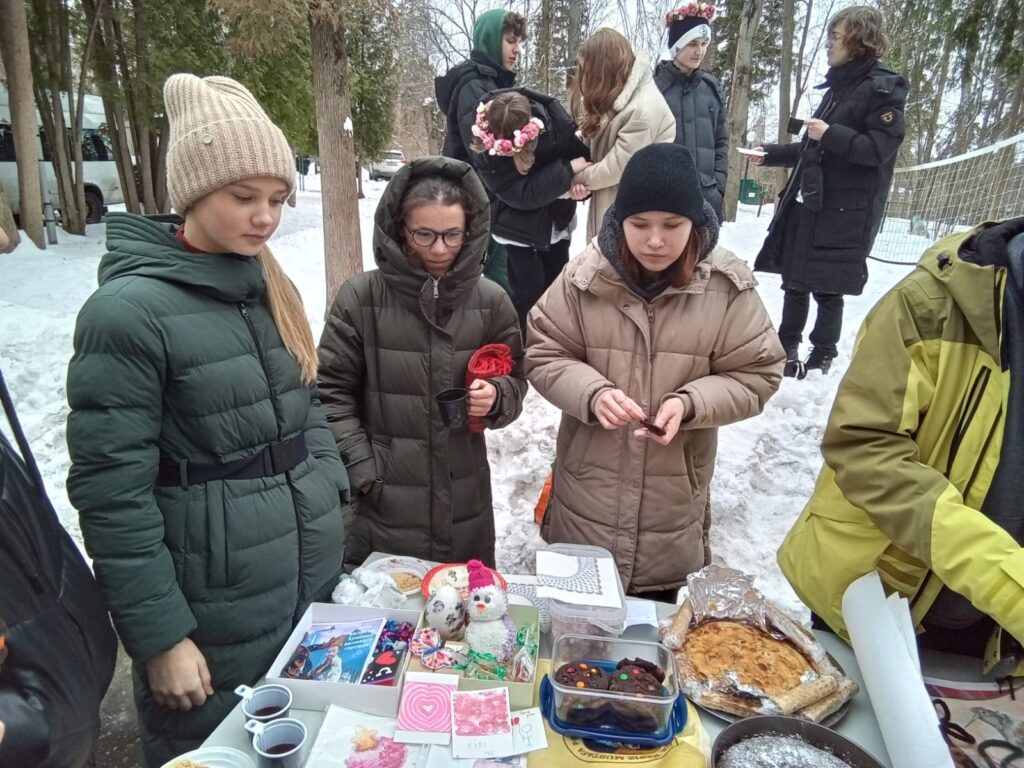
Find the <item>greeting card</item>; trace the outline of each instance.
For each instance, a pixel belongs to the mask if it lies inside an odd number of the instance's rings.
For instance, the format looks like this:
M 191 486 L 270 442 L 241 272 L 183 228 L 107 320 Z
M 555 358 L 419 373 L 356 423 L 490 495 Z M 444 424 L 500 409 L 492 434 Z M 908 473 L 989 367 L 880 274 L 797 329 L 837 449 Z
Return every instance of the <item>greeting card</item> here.
M 453 692 L 451 696 L 452 740 L 452 752 L 455 758 L 476 758 L 503 757 L 516 754 L 512 732 L 508 691 L 505 687 L 479 691 Z
M 313 624 L 305 634 L 302 640 L 281 672 L 281 677 L 332 682 L 360 683 L 385 620 L 380 618 L 360 621 L 331 624 Z
M 428 756 L 428 747 L 398 743 L 395 739 L 395 722 L 393 718 L 378 717 L 350 710 L 330 704 L 316 739 L 311 748 L 305 768 L 425 768 Z
M 400 703 L 396 729 L 396 741 L 403 743 L 422 744 L 449 744 L 452 728 L 451 709 L 451 698 L 457 689 L 459 677 L 452 675 L 440 675 L 410 671 L 406 673 Z

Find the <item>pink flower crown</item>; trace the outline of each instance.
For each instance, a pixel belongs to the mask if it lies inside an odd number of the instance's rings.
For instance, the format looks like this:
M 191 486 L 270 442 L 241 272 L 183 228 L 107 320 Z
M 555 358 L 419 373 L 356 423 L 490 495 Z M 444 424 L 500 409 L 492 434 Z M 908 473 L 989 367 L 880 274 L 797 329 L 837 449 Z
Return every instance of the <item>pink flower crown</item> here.
M 474 136 L 478 138 L 490 155 L 510 157 L 518 153 L 530 142 L 536 140 L 544 129 L 543 121 L 536 117 L 531 117 L 529 121 L 519 129 L 514 131 L 512 139 L 499 138 L 489 131 L 489 124 L 486 118 L 487 104 L 481 103 L 477 106 L 475 122 L 471 130 Z
M 690 2 L 674 10 L 669 11 L 665 19 L 665 26 L 668 27 L 675 21 L 681 20 L 686 17 L 701 16 L 707 21 L 711 21 L 715 18 L 717 11 L 714 3 L 698 2 Z

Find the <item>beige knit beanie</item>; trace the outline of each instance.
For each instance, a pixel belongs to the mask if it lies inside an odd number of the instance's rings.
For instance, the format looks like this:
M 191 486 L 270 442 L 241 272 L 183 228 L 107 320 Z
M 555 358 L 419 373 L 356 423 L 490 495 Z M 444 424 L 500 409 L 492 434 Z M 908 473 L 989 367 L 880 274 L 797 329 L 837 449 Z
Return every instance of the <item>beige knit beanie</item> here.
M 190 74 L 176 74 L 169 77 L 164 86 L 164 97 L 170 128 L 167 168 L 168 187 L 172 206 L 182 215 L 194 203 L 216 189 L 247 178 L 260 177 L 279 178 L 289 185 L 289 205 L 295 206 L 294 192 L 296 167 L 292 151 L 283 133 L 270 119 L 250 92 L 235 80 L 220 76 L 200 78 Z

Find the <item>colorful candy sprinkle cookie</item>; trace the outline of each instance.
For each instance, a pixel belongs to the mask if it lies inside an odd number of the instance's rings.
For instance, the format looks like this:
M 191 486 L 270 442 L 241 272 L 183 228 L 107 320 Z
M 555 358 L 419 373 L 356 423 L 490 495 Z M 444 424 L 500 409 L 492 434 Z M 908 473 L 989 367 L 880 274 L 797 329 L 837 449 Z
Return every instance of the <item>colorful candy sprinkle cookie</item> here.
M 657 679 L 659 683 L 663 683 L 666 676 L 665 671 L 652 662 L 640 658 L 628 659 L 623 658 L 617 665 L 616 669 L 621 669 L 625 667 L 634 666 L 638 667 L 651 674 Z
M 569 687 L 602 690 L 608 690 L 609 684 L 609 676 L 605 671 L 584 661 L 566 663 L 558 669 L 554 676 L 555 681 L 562 685 Z
M 639 696 L 663 696 L 663 689 L 661 683 L 654 674 L 634 664 L 629 664 L 625 666 L 620 666 L 612 676 L 609 686 L 609 690 L 622 693 L 633 694 Z

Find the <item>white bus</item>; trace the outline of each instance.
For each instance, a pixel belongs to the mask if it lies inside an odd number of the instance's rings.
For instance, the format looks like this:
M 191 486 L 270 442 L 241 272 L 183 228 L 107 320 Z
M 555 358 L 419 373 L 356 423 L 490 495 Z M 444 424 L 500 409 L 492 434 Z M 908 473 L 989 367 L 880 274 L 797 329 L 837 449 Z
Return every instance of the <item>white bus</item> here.
M 88 95 L 84 99 L 82 140 L 83 158 L 83 170 L 88 223 L 98 223 L 109 205 L 123 203 L 123 196 L 113 151 L 108 138 L 103 131 L 106 119 L 101 97 Z M 14 215 L 20 214 L 20 202 L 14 140 L 7 89 L 0 84 L 0 179 Z M 44 202 L 48 193 L 55 209 L 59 209 L 60 203 L 55 176 L 49 153 L 39 135 L 40 119 L 37 111 L 36 116 L 37 133 L 34 143 L 42 175 Z M 69 121 L 66 94 L 61 94 L 65 120 Z

